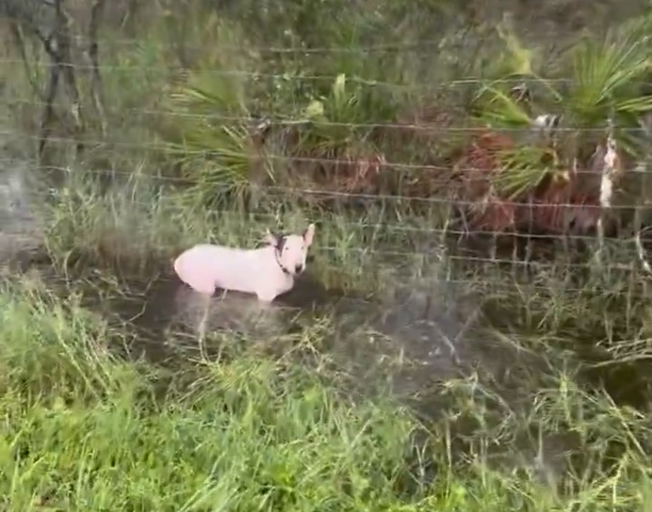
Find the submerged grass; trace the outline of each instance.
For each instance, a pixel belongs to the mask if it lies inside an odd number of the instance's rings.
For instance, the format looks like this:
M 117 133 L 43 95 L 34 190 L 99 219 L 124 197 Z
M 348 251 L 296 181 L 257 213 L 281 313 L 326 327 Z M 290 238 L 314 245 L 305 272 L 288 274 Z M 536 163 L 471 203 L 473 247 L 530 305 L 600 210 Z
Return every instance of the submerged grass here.
M 356 399 L 342 392 L 343 377 L 319 354 L 313 365 L 299 364 L 291 357 L 264 355 L 247 340 L 229 358 L 184 362 L 174 370 L 116 358 L 113 348 L 127 333 L 84 309 L 73 286 L 65 300 L 52 294 L 38 278 L 21 277 L 2 285 L 0 332 L 0 411 L 5 420 L 0 431 L 0 455 L 4 469 L 0 476 L 0 499 L 7 510 L 170 510 L 353 510 L 456 511 L 645 510 L 651 486 L 648 458 L 652 435 L 644 415 L 617 405 L 603 392 L 585 392 L 557 360 L 537 389 L 520 389 L 521 405 L 508 401 L 477 373 L 464 378 L 448 380 L 420 393 L 438 394 L 440 407 L 434 418 L 420 419 L 383 384 L 374 393 Z M 324 334 L 316 329 L 305 334 L 316 345 Z M 570 437 L 572 442 L 550 449 L 556 437 Z M 550 466 L 553 451 L 561 466 Z

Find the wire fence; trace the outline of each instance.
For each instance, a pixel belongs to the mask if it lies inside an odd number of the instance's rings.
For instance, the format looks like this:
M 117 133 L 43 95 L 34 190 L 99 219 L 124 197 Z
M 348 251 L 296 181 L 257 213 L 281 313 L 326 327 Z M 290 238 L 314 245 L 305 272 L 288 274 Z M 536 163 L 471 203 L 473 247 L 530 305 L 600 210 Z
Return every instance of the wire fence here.
M 471 86 L 504 85 L 508 86 L 533 85 L 539 84 L 547 87 L 561 85 L 572 85 L 578 83 L 576 79 L 569 77 L 536 77 L 523 76 L 511 78 L 488 78 L 479 76 L 448 80 L 420 82 L 411 79 L 408 83 L 398 83 L 366 78 L 352 74 L 346 76 L 347 83 L 372 87 L 376 86 L 413 92 L 423 90 L 452 89 Z M 339 74 L 306 74 L 302 72 L 263 72 L 258 69 L 232 69 L 202 68 L 201 73 L 206 76 L 247 78 L 252 80 L 271 79 L 288 82 L 323 82 L 332 83 L 338 78 Z M 107 64 L 95 65 L 91 63 L 74 62 L 65 64 L 77 70 L 84 73 L 98 69 L 103 73 L 117 72 L 138 76 L 135 72 L 150 73 L 168 73 L 181 70 L 180 66 L 143 64 Z M 24 69 L 26 62 L 21 59 L 6 58 L 0 58 L 0 67 L 15 68 L 16 71 Z M 48 70 L 53 64 L 46 60 L 36 60 L 27 64 L 34 69 Z M 289 53 L 304 53 L 319 52 L 319 49 L 310 50 L 286 49 Z M 652 82 L 640 82 L 639 85 L 650 86 Z M 270 52 L 278 52 L 282 49 L 266 49 Z
M 518 78 L 490 79 L 478 77 L 422 83 L 416 82 L 404 83 L 386 82 L 381 80 L 369 79 L 353 75 L 347 75 L 346 80 L 351 84 L 373 87 L 381 87 L 411 92 L 445 90 L 463 87 L 476 86 L 498 85 L 515 86 L 538 83 L 546 86 L 565 85 L 571 85 L 577 82 L 572 78 L 540 78 L 536 79 L 526 77 Z M 332 74 L 324 74 L 314 75 L 299 73 L 269 73 L 256 70 L 208 69 L 201 70 L 203 74 L 214 77 L 230 77 L 245 78 L 254 80 L 267 79 L 275 79 L 280 81 L 309 82 L 325 82 L 331 85 L 340 75 Z M 121 64 L 103 64 L 98 68 L 103 72 L 124 72 L 135 76 L 136 72 L 147 73 L 169 73 L 181 68 L 166 66 L 156 66 L 140 64 L 129 65 Z M 21 67 L 25 65 L 24 61 L 16 59 L 1 59 L 0 65 Z M 97 68 L 91 64 L 75 63 L 73 67 L 78 71 L 87 72 L 92 71 Z M 51 64 L 46 61 L 30 64 L 36 68 L 48 69 Z M 642 82 L 641 85 L 650 86 L 652 82 Z
M 345 257 L 348 261 L 378 262 L 399 260 L 406 265 L 424 258 L 431 261 L 442 257 L 448 265 L 463 265 L 467 268 L 472 267 L 475 275 L 465 277 L 452 275 L 437 277 L 429 277 L 430 282 L 440 281 L 448 285 L 472 286 L 499 293 L 510 291 L 513 284 L 505 282 L 505 269 L 518 270 L 531 270 L 548 273 L 549 277 L 570 275 L 569 273 L 596 269 L 595 261 L 588 258 L 583 261 L 572 261 L 558 254 L 550 260 L 530 260 L 502 254 L 481 255 L 477 252 L 461 250 L 443 255 L 440 250 L 431 250 L 439 242 L 444 243 L 447 238 L 467 239 L 479 236 L 498 236 L 506 234 L 477 230 L 429 226 L 425 223 L 409 225 L 410 218 L 400 222 L 379 222 L 362 218 L 345 217 L 335 220 L 338 232 L 347 234 L 382 231 L 413 243 L 408 243 L 405 250 L 398 250 L 382 243 L 369 246 L 355 244 L 363 240 L 365 236 L 359 236 L 357 240 L 343 245 L 324 243 L 319 244 L 318 251 L 327 258 L 337 260 Z M 616 278 L 624 272 L 628 274 L 642 268 L 636 258 L 635 239 L 607 236 L 604 241 L 614 244 L 620 256 L 612 260 L 607 259 L 600 267 L 605 276 L 613 274 Z M 170 214 L 170 221 L 189 206 L 171 202 L 161 207 L 136 195 L 123 202 L 116 197 L 112 207 L 141 208 L 146 214 L 161 215 Z M 181 184 L 188 181 L 181 178 L 136 174 L 125 171 L 98 169 L 86 169 L 82 172 L 102 178 L 120 178 L 126 182 L 144 180 L 149 183 L 160 183 Z M 540 284 L 533 282 L 528 287 L 531 293 L 556 294 L 585 293 L 587 289 L 572 283 Z M 278 225 L 279 213 L 257 211 L 250 213 L 259 224 L 271 226 Z M 550 241 L 551 234 L 515 233 L 510 235 L 526 243 Z M 230 209 L 211 210 L 211 215 L 228 224 L 228 217 L 241 217 L 243 213 Z M 36 161 L 32 161 L 30 167 L 35 172 L 56 170 L 71 174 L 79 171 L 69 167 L 58 167 L 48 166 L 40 170 Z M 281 187 L 268 187 L 273 190 L 286 194 L 304 195 L 319 191 Z M 609 293 L 634 297 L 644 297 L 640 290 L 622 289 L 618 286 Z M 596 236 L 567 234 L 569 240 L 590 243 L 596 241 Z M 75 205 L 75 191 L 66 190 L 62 193 Z M 449 205 L 450 201 L 443 198 L 431 198 L 427 201 Z M 326 216 L 319 221 L 329 231 L 328 224 L 334 220 Z M 140 231 L 139 226 L 128 228 L 135 238 Z M 430 249 L 416 246 L 425 240 L 429 240 Z M 412 199 L 395 195 L 392 199 L 406 201 Z M 143 236 L 148 236 L 149 224 L 145 224 Z M 369 194 L 368 199 L 379 200 L 384 198 Z M 125 219 L 131 218 L 133 211 L 125 211 Z M 121 193 L 128 194 L 132 192 L 126 186 Z M 3 159 L 1 166 L 15 159 Z M 112 212 L 119 217 L 122 213 Z
M 508 234 L 511 238 L 525 242 L 548 241 L 552 238 L 561 238 L 562 235 L 555 233 L 500 232 L 473 228 L 469 226 L 463 228 L 458 224 L 449 223 L 444 227 L 435 227 L 427 225 L 429 219 L 408 218 L 403 222 L 389 223 L 373 221 L 363 217 L 356 220 L 350 216 L 337 218 L 337 224 L 341 229 L 379 231 L 386 233 L 401 235 L 401 239 L 419 240 L 423 237 L 442 239 L 446 237 L 469 238 L 488 235 L 498 237 Z M 37 174 L 44 171 L 57 171 L 72 177 L 80 172 L 84 175 L 111 179 L 127 185 L 123 188 L 127 194 L 130 189 L 128 185 L 144 181 L 146 185 L 156 187 L 162 184 L 168 184 L 172 186 L 187 187 L 190 180 L 186 177 L 153 175 L 147 173 L 123 171 L 114 169 L 86 168 L 81 169 L 74 166 L 40 166 L 38 160 L 21 159 L 19 161 L 22 166 L 26 165 Z M 446 197 L 417 198 L 400 195 L 351 193 L 304 188 L 267 185 L 262 187 L 265 193 L 277 193 L 279 197 L 327 196 L 342 199 L 364 199 L 376 202 L 384 201 L 395 202 L 420 202 L 443 207 L 449 207 L 454 203 L 458 207 L 477 207 L 477 201 L 468 201 Z M 467 255 L 462 256 L 448 255 L 449 261 L 463 261 L 489 264 L 526 266 L 532 263 L 528 261 L 519 261 L 512 258 L 486 257 Z M 567 240 L 590 243 L 597 241 L 594 235 L 568 233 L 563 235 Z M 275 223 L 278 219 L 278 214 L 261 210 L 253 212 L 259 221 Z M 616 235 L 606 235 L 603 240 L 607 242 L 632 244 L 634 233 L 628 238 Z M 418 251 L 393 251 L 380 249 L 384 255 L 401 257 L 418 256 Z M 214 209 L 210 212 L 218 217 L 241 216 L 243 213 L 229 209 Z M 129 199 L 130 204 L 147 209 L 153 208 L 150 200 L 139 200 L 137 196 Z M 587 268 L 595 266 L 592 262 L 572 262 L 564 261 L 563 265 L 569 268 Z M 559 262 L 536 262 L 539 268 L 559 268 Z M 347 247 L 347 251 L 354 253 L 367 254 L 372 250 L 368 248 Z M 631 269 L 631 265 L 611 262 L 607 265 L 618 269 Z M 16 158 L 1 158 L 0 165 L 9 166 L 16 163 Z M 571 203 L 554 203 L 555 208 L 573 208 L 578 205 Z M 187 205 L 179 203 L 169 203 L 166 208 L 187 209 Z M 614 205 L 611 210 L 631 210 L 633 205 Z M 531 209 L 549 209 L 550 204 L 530 204 Z M 521 202 L 503 201 L 506 206 L 522 206 Z M 337 247 L 322 247 L 327 251 L 337 251 L 342 249 Z M 329 221 L 328 215 L 322 220 Z M 65 195 L 71 194 L 67 189 Z
M 166 152 L 172 153 L 171 146 L 161 143 L 149 143 L 122 141 L 105 141 L 97 139 L 83 139 L 68 137 L 55 137 L 48 137 L 48 142 L 56 144 L 77 144 L 81 142 L 96 149 L 105 148 L 123 148 L 147 151 Z M 413 202 L 432 203 L 441 203 L 442 198 L 428 198 L 386 194 L 363 194 L 365 193 L 312 189 L 301 189 L 307 194 L 322 194 L 335 197 L 357 197 L 363 199 L 372 199 L 395 200 L 408 199 Z M 284 164 L 303 163 L 346 166 L 355 162 L 350 159 L 296 156 L 265 153 L 264 158 L 269 162 L 276 162 Z M 420 164 L 416 163 L 412 164 L 397 162 L 384 162 L 378 165 L 400 171 L 441 172 L 451 172 L 451 167 L 439 165 Z M 10 131 L 0 131 L 0 137 L 4 136 L 8 138 L 12 137 L 25 141 L 35 142 L 40 140 L 40 136 L 8 130 Z M 188 155 L 208 158 L 221 155 L 219 150 L 200 150 L 188 149 L 184 152 Z M 477 172 L 477 168 L 457 166 L 455 172 L 461 174 Z M 644 167 L 633 167 L 629 172 L 639 174 L 649 174 L 650 170 Z M 286 187 L 279 187 L 268 185 L 268 189 L 295 193 L 299 191 Z M 580 175 L 585 174 L 595 176 L 596 172 L 586 169 L 577 169 L 574 173 Z M 182 182 L 188 179 L 162 176 L 159 178 Z M 612 205 L 614 209 L 630 208 L 636 205 Z M 505 200 L 504 205 L 515 205 L 520 203 L 515 201 Z M 573 206 L 572 203 L 555 202 L 561 206 Z M 542 208 L 546 205 L 532 204 L 532 208 Z M 234 156 L 247 157 L 246 152 Z M 175 148 L 174 152 L 181 152 L 182 148 Z M 545 167 L 540 167 L 542 172 L 548 171 Z M 462 199 L 460 204 L 467 204 Z
M 185 112 L 157 107 L 130 107 L 108 104 L 103 108 L 111 120 L 123 119 L 108 135 L 91 128 L 77 136 L 60 135 L 66 128 L 47 134 L 47 143 L 53 147 L 83 144 L 86 149 L 84 160 L 70 165 L 51 163 L 44 165 L 40 158 L 23 158 L 21 162 L 37 172 L 48 169 L 70 174 L 79 172 L 81 166 L 84 174 L 124 181 L 149 180 L 153 184 L 165 183 L 177 187 L 185 187 L 193 181 L 192 171 L 183 175 L 162 174 L 154 169 L 154 163 L 146 173 L 124 171 L 125 152 L 134 151 L 134 161 L 146 160 L 146 153 L 158 153 L 157 162 L 169 155 L 171 160 L 178 157 L 173 152 L 207 160 L 205 168 L 219 168 L 221 164 L 210 161 L 225 148 L 193 148 L 180 139 L 174 147 L 158 138 L 152 125 L 161 119 L 190 121 L 199 125 L 212 123 L 216 126 L 240 125 L 254 129 L 262 125 L 281 129 L 319 126 L 330 129 L 346 128 L 351 131 L 377 130 L 434 136 L 477 135 L 487 129 L 474 126 L 449 124 L 437 126 L 427 122 L 341 122 L 296 115 L 292 116 L 266 112 L 241 116 L 219 112 Z M 371 192 L 338 190 L 336 174 L 330 187 L 322 187 L 316 182 L 292 187 L 290 183 L 275 184 L 273 180 L 256 186 L 266 194 L 307 198 L 325 198 L 383 203 L 417 204 L 460 211 L 495 206 L 518 213 L 554 210 L 581 220 L 580 214 L 566 212 L 594 210 L 599 213 L 590 214 L 594 228 L 601 222 L 606 209 L 611 216 L 648 210 L 647 198 L 643 196 L 624 204 L 605 204 L 603 200 L 604 183 L 593 183 L 592 200 L 583 202 L 574 199 L 572 191 L 561 188 L 557 196 L 547 195 L 535 201 L 502 197 L 489 200 L 485 197 L 452 197 L 445 189 L 451 182 L 450 172 L 459 176 L 477 174 L 478 167 L 462 160 L 455 163 L 434 164 L 415 154 L 413 163 L 406 154 L 395 160 L 384 154 L 376 162 L 366 162 L 373 174 L 406 172 L 441 177 L 442 192 L 422 196 L 376 190 Z M 448 223 L 444 226 L 427 225 L 427 219 L 411 224 L 399 221 L 381 225 L 385 232 L 403 234 L 416 240 L 431 237 L 442 239 L 446 237 L 469 238 L 487 235 L 497 238 L 508 233 L 514 240 L 543 241 L 553 238 L 589 243 L 596 241 L 596 236 L 574 231 L 547 233 L 481 229 L 471 224 Z M 287 152 L 277 148 L 253 155 L 276 170 L 300 164 L 346 168 L 365 159 L 364 155 L 345 155 L 312 156 Z M 626 235 L 606 233 L 601 238 L 601 243 L 621 244 L 625 254 L 633 254 L 632 259 L 622 255 L 618 261 L 606 261 L 606 269 L 631 270 L 637 265 L 649 270 L 640 235 L 646 235 L 645 225 L 638 225 Z M 485 81 L 479 78 L 462 79 L 436 84 L 395 84 L 349 77 L 348 81 L 362 86 L 400 88 L 412 90 L 484 85 Z M 447 255 L 448 261 L 482 265 L 530 267 L 533 261 L 502 257 L 495 253 L 490 257 L 461 252 Z M 316 80 L 335 81 L 337 76 L 311 76 L 289 77 L 285 74 L 266 74 L 255 71 L 205 70 L 210 74 L 254 79 L 267 78 L 307 81 Z M 11 113 L 4 117 L 7 125 L 28 108 L 40 113 L 53 106 L 53 102 L 13 97 L 6 107 Z M 0 139 L 35 145 L 43 140 L 44 135 L 10 126 L 0 132 Z M 412 258 L 419 255 L 416 250 L 400 251 L 387 248 L 356 247 L 348 245 L 345 250 L 352 254 L 368 255 L 372 252 L 398 258 Z M 563 138 L 569 132 L 607 136 L 607 127 L 577 127 L 561 125 L 555 127 L 555 133 Z M 170 67 L 115 65 L 101 65 L 100 72 L 169 71 Z M 138 139 L 122 128 L 130 119 L 144 121 L 143 129 L 150 130 L 150 137 Z M 350 51 L 346 48 L 298 49 L 282 49 L 266 48 L 268 52 L 308 53 Z M 339 225 L 357 229 L 381 229 L 367 220 L 338 219 Z M 651 131 L 642 124 L 638 126 L 615 126 L 619 133 L 649 136 Z M 628 176 L 642 176 L 648 173 L 648 167 L 640 162 L 630 163 L 624 171 Z M 604 177 L 605 173 L 585 166 L 572 169 L 573 176 Z M 595 261 L 563 261 L 564 270 L 594 268 Z M 110 160 L 113 152 L 120 158 L 116 170 L 93 162 L 93 153 L 102 161 Z M 553 261 L 536 261 L 537 269 L 559 269 L 561 262 Z M 510 136 L 532 129 L 500 128 L 489 131 Z M 410 44 L 399 47 L 387 45 L 367 49 L 373 51 L 410 50 Z M 252 157 L 252 153 L 229 149 L 229 158 L 244 159 Z M 262 220 L 277 221 L 279 215 L 262 211 L 255 214 Z M 0 67 L 24 66 L 23 60 L 2 60 Z M 342 247 L 324 245 L 321 250 L 332 253 L 342 252 Z M 74 64 L 75 70 L 90 71 L 96 69 L 94 65 Z M 492 82 L 513 85 L 523 84 L 522 78 Z M 548 85 L 571 83 L 569 79 L 547 80 Z M 134 197 L 131 203 L 145 207 L 152 204 Z M 0 165 L 11 165 L 14 159 L 0 158 Z M 133 42 L 113 41 L 110 44 L 129 44 Z M 540 170 L 548 172 L 549 168 L 543 165 Z M 226 215 L 233 212 L 225 210 L 219 214 Z
M 198 113 L 174 111 L 161 109 L 120 107 L 108 105 L 105 113 L 122 114 L 131 114 L 144 117 L 161 117 L 173 119 L 187 119 L 199 121 L 215 121 L 227 123 L 238 123 L 254 127 L 258 124 L 265 124 L 270 123 L 278 127 L 289 127 L 313 124 L 317 124 L 322 127 L 347 128 L 354 130 L 361 129 L 371 130 L 376 129 L 401 132 L 417 132 L 432 133 L 438 131 L 437 123 L 425 120 L 419 123 L 413 122 L 398 123 L 394 122 L 341 122 L 324 119 L 317 120 L 306 116 L 302 117 L 297 116 L 291 118 L 274 113 L 261 113 L 257 115 L 231 115 L 220 113 Z M 567 132 L 590 134 L 605 134 L 605 127 L 571 126 L 556 126 L 555 132 L 563 134 Z M 480 128 L 476 126 L 458 126 L 445 124 L 439 127 L 439 131 L 445 134 L 476 134 L 481 132 Z M 47 102 L 35 100 L 23 100 L 17 99 L 10 102 L 15 107 L 23 106 L 28 107 L 43 108 L 47 106 Z M 634 127 L 630 126 L 620 126 L 616 128 L 622 133 L 652 135 L 651 130 L 643 126 Z M 491 129 L 497 133 L 517 134 L 529 131 L 529 128 L 504 126 Z M 94 141 L 98 143 L 107 141 Z
M 248 45 L 247 49 L 255 53 L 268 54 L 352 54 L 379 52 L 401 52 L 428 51 L 441 46 L 441 39 L 435 40 L 419 39 L 421 40 L 371 45 L 366 44 L 346 46 L 312 47 L 294 47 L 254 46 Z M 97 45 L 112 47 L 112 46 L 132 48 L 141 48 L 146 45 L 153 45 L 160 48 L 173 46 L 173 43 L 155 43 L 149 42 L 145 43 L 138 39 L 114 39 L 97 39 Z M 76 35 L 74 41 L 83 46 L 93 42 L 88 36 Z M 225 43 L 219 46 L 227 51 L 241 51 L 243 46 Z M 189 44 L 184 42 L 184 47 L 190 50 L 204 50 L 205 46 Z
M 71 145 L 81 143 L 96 150 L 105 148 L 109 150 L 122 149 L 175 153 L 182 152 L 186 155 L 208 158 L 221 155 L 221 148 L 199 149 L 184 147 L 183 143 L 173 145 L 157 140 L 122 140 L 118 138 L 95 138 L 85 135 L 81 137 L 48 136 L 48 142 L 57 145 Z M 414 197 L 392 194 L 368 194 L 357 192 L 304 188 L 299 189 L 282 186 L 266 185 L 264 189 L 294 194 L 322 195 L 340 198 L 376 199 L 394 201 L 407 200 L 413 202 L 440 204 L 450 202 L 449 197 Z M 300 163 L 308 163 L 341 166 L 350 165 L 355 158 L 316 157 L 282 154 L 275 154 L 267 151 L 260 155 L 265 161 L 285 164 Z M 420 162 L 410 163 L 384 160 L 378 164 L 397 171 L 418 171 L 422 173 L 441 173 L 451 171 L 451 165 L 434 165 Z M 0 130 L 0 136 L 6 140 L 13 140 L 33 142 L 39 141 L 42 136 L 16 129 Z M 324 122 L 326 126 L 405 128 L 428 129 L 420 125 L 334 123 Z M 112 169 L 85 169 L 89 172 L 106 175 L 133 176 L 133 173 Z M 151 111 L 128 108 L 127 112 L 164 116 L 177 117 L 177 113 L 161 110 Z M 181 184 L 188 183 L 188 177 L 153 175 L 156 179 Z M 444 135 L 458 131 L 465 133 L 478 134 L 478 128 L 464 128 L 446 127 L 441 130 Z M 224 116 L 214 116 L 222 121 L 233 121 L 248 123 L 257 119 L 250 117 Z M 641 175 L 648 174 L 649 170 L 646 165 L 637 165 L 626 169 L 627 173 Z M 478 167 L 456 165 L 454 171 L 458 174 L 474 173 L 478 171 Z M 573 174 L 596 176 L 596 170 L 580 168 L 573 170 Z M 629 210 L 638 204 L 614 204 L 609 207 L 613 210 L 624 209 Z M 504 199 L 500 202 L 507 206 L 517 206 L 523 202 Z M 477 202 L 458 199 L 457 204 L 464 206 L 472 206 Z M 553 204 L 562 207 L 572 207 L 578 204 L 558 201 Z M 24 159 L 24 162 L 34 166 L 40 165 L 38 159 Z M 213 116 L 192 115 L 194 119 L 205 121 Z M 304 123 L 308 121 L 281 121 L 279 125 Z M 530 204 L 531 208 L 547 208 L 547 204 Z M 252 155 L 244 152 L 240 154 L 230 154 L 235 157 L 247 157 Z M 49 168 L 64 171 L 67 167 L 49 165 Z M 0 162 L 13 162 L 14 158 L 0 158 Z M 43 106 L 38 102 L 23 102 L 25 104 Z M 544 172 L 550 169 L 543 166 L 539 169 Z M 7 116 L 4 120 L 11 121 L 13 116 Z M 604 130 L 588 130 L 582 129 L 583 132 Z M 444 177 L 445 181 L 450 179 L 449 175 Z

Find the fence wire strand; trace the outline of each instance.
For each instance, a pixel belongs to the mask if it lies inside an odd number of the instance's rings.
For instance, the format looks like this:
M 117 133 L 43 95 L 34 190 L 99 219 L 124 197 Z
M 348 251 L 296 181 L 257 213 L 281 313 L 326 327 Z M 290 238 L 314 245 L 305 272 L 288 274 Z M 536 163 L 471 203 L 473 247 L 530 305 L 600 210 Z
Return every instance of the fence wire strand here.
M 191 119 L 201 121 L 219 121 L 245 124 L 255 129 L 257 124 L 268 123 L 276 127 L 285 127 L 315 125 L 326 127 L 332 127 L 358 129 L 376 129 L 446 134 L 450 133 L 471 134 L 481 133 L 484 129 L 477 127 L 469 126 L 439 125 L 435 122 L 425 120 L 421 123 L 409 123 L 371 122 L 367 123 L 349 122 L 340 122 L 325 120 L 317 120 L 306 117 L 300 117 L 294 118 L 282 117 L 275 113 L 266 113 L 262 112 L 256 116 L 236 116 L 217 113 L 205 114 L 199 114 L 160 109 L 134 108 L 127 108 L 107 106 L 105 110 L 109 113 L 133 114 L 147 116 L 159 116 L 167 118 Z M 577 132 L 588 134 L 605 134 L 605 128 L 597 128 L 574 126 L 561 126 L 554 129 L 556 133 Z M 11 100 L 11 106 L 45 107 L 47 103 L 42 101 L 22 100 Z M 523 133 L 532 132 L 532 128 L 501 127 L 490 130 L 496 133 Z M 622 133 L 636 133 L 647 134 L 651 131 L 643 127 L 616 127 Z
M 221 151 L 214 149 L 205 149 L 201 150 L 185 148 L 182 144 L 174 145 L 163 143 L 92 139 L 54 136 L 47 137 L 48 143 L 63 144 L 77 144 L 81 142 L 87 146 L 102 147 L 115 147 L 172 153 L 182 153 L 187 156 L 204 157 L 219 156 Z M 358 158 L 345 159 L 341 158 L 313 157 L 267 153 L 267 151 L 243 153 L 232 153 L 232 155 L 248 158 L 262 162 L 267 161 L 287 164 L 298 163 L 349 166 L 359 161 L 365 161 L 364 153 Z M 431 171 L 460 174 L 478 172 L 477 167 L 449 166 L 416 163 L 412 164 L 386 161 L 377 163 L 371 161 L 370 165 L 379 167 L 404 171 L 412 171 L 427 172 Z M 0 131 L 0 137 L 37 141 L 41 140 L 40 136 L 14 130 Z M 372 196 L 384 199 L 399 199 L 429 202 L 435 198 L 421 198 L 415 197 L 383 195 L 385 196 Z M 307 190 L 312 194 L 333 194 L 347 197 L 358 194 L 323 190 Z M 648 174 L 652 171 L 641 165 L 627 170 L 629 172 L 639 174 Z M 589 169 L 577 169 L 572 172 L 579 175 L 585 174 L 595 176 L 596 172 Z M 450 177 L 446 173 L 442 178 L 442 182 L 449 183 Z M 359 194 L 360 198 L 370 198 L 363 194 Z M 514 203 L 500 201 L 504 204 L 518 204 Z M 611 208 L 619 208 L 617 204 Z M 375 156 L 371 152 L 370 157 Z M 542 167 L 542 171 L 547 169 Z
M 478 77 L 459 79 L 437 82 L 403 84 L 371 79 L 367 79 L 353 75 L 347 75 L 347 82 L 360 85 L 384 87 L 409 90 L 434 90 L 483 85 L 521 85 L 528 82 L 533 82 L 532 79 L 515 78 L 493 79 L 485 79 Z M 276 79 L 284 81 L 325 81 L 331 83 L 337 79 L 339 75 L 317 75 L 278 73 L 267 73 L 254 70 L 211 69 L 202 69 L 202 73 L 213 76 L 235 77 L 257 79 Z M 67 64 L 77 70 L 86 72 L 98 69 L 103 72 L 128 72 L 133 75 L 137 72 L 144 72 L 169 73 L 175 70 L 181 71 L 181 67 L 140 65 L 110 64 L 100 64 L 97 69 L 93 64 L 73 63 L 75 64 Z M 571 78 L 542 78 L 537 81 L 550 85 L 568 85 L 575 81 Z M 6 59 L 0 59 L 0 67 L 4 65 L 24 67 L 24 61 L 17 59 Z M 46 61 L 29 63 L 32 66 L 47 69 L 52 65 Z M 641 85 L 652 85 L 651 81 Z

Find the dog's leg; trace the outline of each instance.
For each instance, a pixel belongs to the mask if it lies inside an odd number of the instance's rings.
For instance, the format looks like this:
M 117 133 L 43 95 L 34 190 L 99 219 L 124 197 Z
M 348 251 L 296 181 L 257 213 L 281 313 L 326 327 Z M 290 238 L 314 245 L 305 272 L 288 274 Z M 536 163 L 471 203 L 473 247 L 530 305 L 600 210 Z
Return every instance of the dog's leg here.
M 276 294 L 267 290 L 257 292 L 257 297 L 258 299 L 256 307 L 257 311 L 257 317 L 264 323 L 266 322 L 268 317 L 268 313 L 272 308 L 272 301 L 276 298 Z
M 208 321 L 209 314 L 211 301 L 211 295 L 201 293 L 201 302 L 202 316 L 199 323 L 198 328 L 198 338 L 200 353 L 201 358 L 204 359 L 205 354 L 204 345 L 204 341 L 206 329 L 206 325 Z

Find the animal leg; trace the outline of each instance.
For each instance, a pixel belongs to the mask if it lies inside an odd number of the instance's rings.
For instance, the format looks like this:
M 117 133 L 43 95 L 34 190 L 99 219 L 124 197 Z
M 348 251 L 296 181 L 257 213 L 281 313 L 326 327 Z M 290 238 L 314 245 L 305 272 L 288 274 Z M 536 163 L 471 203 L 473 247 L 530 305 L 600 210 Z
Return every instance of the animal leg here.
M 208 321 L 209 311 L 210 309 L 211 295 L 201 293 L 202 309 L 202 316 L 199 323 L 198 328 L 198 338 L 200 353 L 203 359 L 204 353 L 204 341 L 206 329 L 206 325 Z
M 272 291 L 268 290 L 263 290 L 256 293 L 258 300 L 261 304 L 271 304 L 272 302 L 276 297 L 276 293 Z
M 264 322 L 265 320 L 266 313 L 271 307 L 272 302 L 276 296 L 275 294 L 268 291 L 258 291 L 257 296 L 258 300 L 256 305 L 257 315 L 258 321 Z

